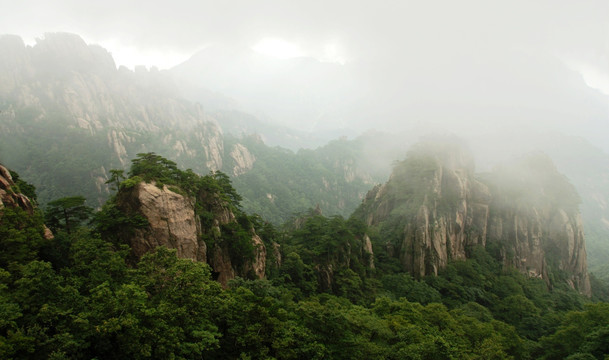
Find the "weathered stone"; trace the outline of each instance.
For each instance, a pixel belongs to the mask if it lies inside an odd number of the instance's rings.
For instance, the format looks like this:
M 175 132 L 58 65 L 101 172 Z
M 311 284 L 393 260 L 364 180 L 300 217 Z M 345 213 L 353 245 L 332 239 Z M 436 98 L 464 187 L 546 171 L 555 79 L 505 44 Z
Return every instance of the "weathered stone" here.
M 247 148 L 241 144 L 237 144 L 233 146 L 229 156 L 233 159 L 234 163 L 233 169 L 232 171 L 234 176 L 238 176 L 245 173 L 253 168 L 254 164 L 256 160 L 255 156 L 249 152 Z
M 33 215 L 35 210 L 35 206 L 28 197 L 20 193 L 16 192 L 15 185 L 9 170 L 0 164 L 0 212 L 4 207 L 13 208 L 19 208 L 27 212 L 29 215 Z M 53 239 L 54 236 L 50 229 L 43 225 L 43 237 L 48 240 Z
M 228 245 L 222 241 L 232 241 L 222 237 L 222 226 L 232 223 L 236 223 L 236 217 L 230 209 L 217 195 L 205 193 L 199 194 L 199 201 L 203 202 L 204 207 L 213 214 L 209 227 L 204 229 L 197 214 L 195 214 L 195 203 L 193 199 L 171 190 L 166 186 L 159 188 L 153 183 L 149 184 L 142 182 L 127 190 L 121 190 L 117 198 L 117 206 L 124 212 L 130 215 L 139 214 L 148 220 L 148 226 L 136 230 L 127 236 L 134 255 L 139 257 L 161 245 L 176 250 L 179 257 L 208 263 L 212 267 L 216 280 L 226 287 L 229 281 L 237 276 L 246 277 L 252 272 L 258 278 L 264 278 L 266 269 L 266 248 L 261 238 L 251 229 L 254 252 L 253 261 L 246 262 L 243 266 L 237 268 L 231 258 Z M 208 249 L 206 243 L 202 239 L 202 234 L 214 238 L 216 243 L 212 248 Z
M 139 257 L 161 245 L 176 250 L 179 257 L 206 262 L 206 243 L 200 240 L 200 222 L 194 211 L 194 203 L 191 199 L 168 189 L 167 185 L 160 189 L 155 184 L 139 183 L 127 192 L 123 192 L 118 200 L 118 207 L 129 214 L 139 214 L 148 220 L 149 225 L 144 228 L 135 230 L 133 236 L 129 238 L 133 254 Z
M 541 278 L 550 284 L 548 273 L 548 256 L 555 263 L 556 269 L 568 274 L 567 282 L 583 294 L 590 295 L 590 285 L 587 270 L 583 228 L 579 212 L 566 203 L 570 210 L 556 205 L 559 199 L 548 199 L 544 188 L 566 181 L 556 170 L 549 159 L 536 157 L 531 162 L 532 166 L 542 166 L 539 174 L 522 181 L 517 172 L 498 173 L 494 179 L 488 180 L 493 186 L 492 192 L 487 185 L 474 178 L 473 163 L 470 156 L 461 149 L 449 148 L 448 153 L 437 151 L 413 153 L 409 159 L 395 170 L 385 185 L 375 187 L 365 198 L 359 215 L 371 226 L 382 226 L 389 219 L 399 218 L 403 228 L 401 240 L 387 244 L 388 255 L 398 257 L 404 268 L 416 277 L 435 274 L 451 260 L 467 258 L 471 249 L 476 246 L 487 246 L 490 242 L 498 246 L 505 266 L 512 266 L 529 276 Z M 540 195 L 514 197 L 514 190 Z M 519 169 L 523 173 L 534 172 L 530 169 Z M 567 190 L 571 184 L 561 184 Z M 564 195 L 559 193 L 551 196 L 560 197 Z

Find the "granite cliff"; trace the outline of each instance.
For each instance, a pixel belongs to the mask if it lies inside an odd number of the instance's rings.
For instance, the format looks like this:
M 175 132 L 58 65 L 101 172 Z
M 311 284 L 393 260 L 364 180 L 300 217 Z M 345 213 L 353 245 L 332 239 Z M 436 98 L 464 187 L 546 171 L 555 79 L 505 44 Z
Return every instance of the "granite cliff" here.
M 108 169 L 124 168 L 137 153 L 155 150 L 175 158 L 202 173 L 223 168 L 225 147 L 222 130 L 215 119 L 204 112 L 201 105 L 184 100 L 171 77 L 162 71 L 140 67 L 132 71 L 122 67 L 117 69 L 111 54 L 99 46 L 86 44 L 79 36 L 65 33 L 48 33 L 33 46 L 26 46 L 20 37 L 6 35 L 0 36 L 0 147 L 3 162 L 10 164 L 26 177 L 34 180 L 44 177 L 47 181 L 34 181 L 43 203 L 76 190 L 102 205 L 110 191 L 104 183 L 108 178 Z M 64 171 L 80 178 L 71 185 L 56 178 Z M 62 169 L 36 166 L 37 161 L 48 163 L 62 163 Z M 78 152 L 81 160 L 66 156 Z M 247 168 L 247 164 L 230 165 Z M 35 166 L 20 167 L 27 163 Z M 236 152 L 230 147 L 227 152 Z M 96 193 L 97 199 L 90 198 Z
M 130 245 L 133 253 L 137 258 L 159 246 L 175 249 L 179 257 L 208 263 L 212 268 L 216 279 L 224 286 L 232 279 L 238 276 L 246 278 L 264 278 L 266 267 L 266 246 L 250 224 L 239 220 L 232 207 L 218 193 L 202 190 L 192 197 L 178 187 L 165 185 L 158 186 L 156 182 L 149 183 L 142 181 L 130 187 L 123 186 L 114 200 L 118 209 L 127 216 L 138 216 L 146 220 L 147 225 L 124 233 L 123 240 Z
M 17 208 L 23 210 L 30 216 L 34 215 L 36 208 L 35 203 L 27 196 L 23 194 L 13 180 L 11 173 L 6 167 L 0 165 L 0 218 L 2 215 L 2 210 L 5 208 Z M 51 239 L 55 236 L 48 227 L 41 225 L 44 239 Z
M 563 274 L 561 280 L 584 294 L 590 294 L 590 285 L 587 271 L 585 245 L 581 217 L 578 209 L 579 199 L 574 188 L 556 169 L 549 158 L 536 154 L 495 170 L 491 174 L 475 175 L 472 155 L 460 144 L 449 141 L 441 143 L 422 143 L 409 152 L 407 159 L 397 164 L 388 182 L 375 188 L 369 192 L 355 215 L 380 232 L 388 255 L 399 259 L 403 269 L 418 277 L 437 273 L 451 260 L 466 259 L 475 245 L 485 247 L 501 259 L 506 266 L 512 266 L 531 276 L 542 278 L 551 286 L 551 278 L 558 279 L 557 273 Z

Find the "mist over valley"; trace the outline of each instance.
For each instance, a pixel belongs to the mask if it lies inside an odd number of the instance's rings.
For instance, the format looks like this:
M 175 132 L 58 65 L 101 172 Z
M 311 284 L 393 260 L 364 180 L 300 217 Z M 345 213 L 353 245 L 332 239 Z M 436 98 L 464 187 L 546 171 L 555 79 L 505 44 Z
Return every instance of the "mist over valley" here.
M 609 11 L 604 2 L 493 5 L 479 2 L 429 4 L 299 3 L 290 6 L 273 2 L 222 4 L 180 2 L 156 7 L 108 2 L 95 8 L 96 16 L 61 1 L 56 4 L 11 5 L 14 16 L 0 15 L 0 146 L 0 309 L 6 321 L 0 324 L 0 357 L 268 358 L 287 359 L 314 358 L 604 358 L 609 289 L 609 24 L 602 14 Z

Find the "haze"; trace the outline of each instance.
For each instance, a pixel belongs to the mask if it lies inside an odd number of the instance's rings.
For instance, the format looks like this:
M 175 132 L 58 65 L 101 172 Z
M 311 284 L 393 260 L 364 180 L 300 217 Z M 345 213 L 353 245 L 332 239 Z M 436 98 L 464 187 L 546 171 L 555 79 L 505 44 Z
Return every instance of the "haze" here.
M 0 17 L 0 34 L 17 34 L 31 45 L 46 32 L 72 32 L 81 36 L 89 43 L 99 44 L 112 52 L 117 64 L 133 68 L 138 64 L 170 70 L 197 53 L 219 58 L 217 49 L 247 49 L 269 59 L 265 71 L 247 72 L 240 64 L 252 64 L 251 53 L 237 52 L 245 59 L 227 70 L 234 77 L 227 80 L 219 75 L 199 73 L 194 78 L 207 80 L 203 86 L 237 100 L 244 109 L 270 122 L 320 135 L 324 139 L 342 135 L 354 136 L 372 128 L 386 131 L 441 130 L 472 138 L 492 134 L 554 130 L 584 137 L 606 151 L 609 126 L 609 1 L 513 1 L 500 3 L 484 1 L 387 1 L 383 2 L 345 1 L 175 1 L 168 3 L 111 0 L 100 2 L 37 1 L 3 2 Z M 284 74 L 276 69 L 296 57 L 309 57 L 324 65 L 323 70 L 304 70 L 302 65 L 290 68 L 303 72 L 302 78 L 291 77 L 302 91 L 290 98 L 284 94 L 257 91 L 262 84 L 286 86 L 264 76 Z

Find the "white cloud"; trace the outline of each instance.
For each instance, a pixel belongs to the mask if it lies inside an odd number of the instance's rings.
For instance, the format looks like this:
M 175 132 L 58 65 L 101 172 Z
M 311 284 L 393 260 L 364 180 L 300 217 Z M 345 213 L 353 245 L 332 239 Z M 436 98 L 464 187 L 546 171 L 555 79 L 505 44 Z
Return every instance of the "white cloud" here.
M 261 40 L 251 47 L 252 49 L 257 52 L 264 55 L 279 59 L 286 59 L 304 56 L 305 54 L 298 45 L 280 38 L 268 37 Z

